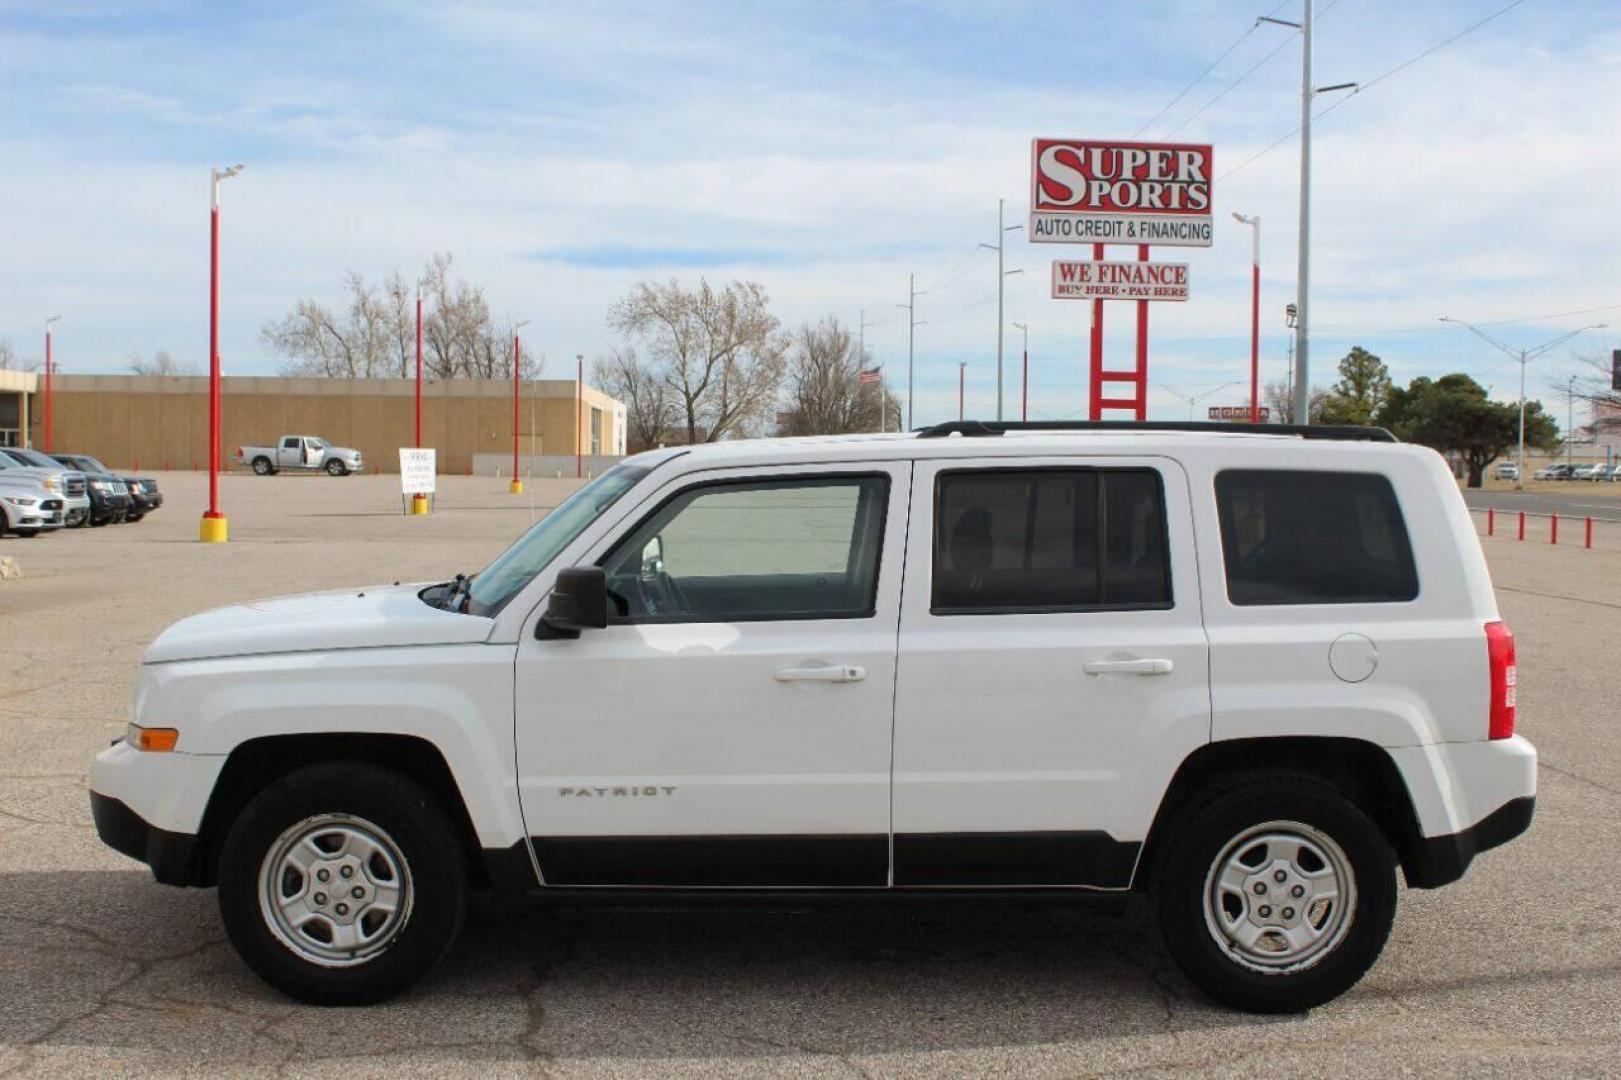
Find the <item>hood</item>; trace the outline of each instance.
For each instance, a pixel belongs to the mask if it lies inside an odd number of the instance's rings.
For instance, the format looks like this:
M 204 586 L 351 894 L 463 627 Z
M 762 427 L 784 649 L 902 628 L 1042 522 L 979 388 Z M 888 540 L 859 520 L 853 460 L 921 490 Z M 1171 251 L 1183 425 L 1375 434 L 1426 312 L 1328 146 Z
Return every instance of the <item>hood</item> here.
M 490 619 L 444 611 L 424 603 L 416 594 L 426 587 L 425 583 L 318 592 L 251 602 L 207 611 L 175 622 L 150 645 L 143 658 L 144 663 L 266 654 L 396 646 L 478 643 L 486 640 L 494 623 Z

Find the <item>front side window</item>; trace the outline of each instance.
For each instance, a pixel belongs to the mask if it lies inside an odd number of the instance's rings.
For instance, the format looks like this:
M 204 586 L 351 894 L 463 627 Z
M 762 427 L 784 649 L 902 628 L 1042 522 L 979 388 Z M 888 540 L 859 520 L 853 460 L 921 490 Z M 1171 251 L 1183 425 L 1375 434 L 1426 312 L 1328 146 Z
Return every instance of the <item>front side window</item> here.
M 715 622 L 869 617 L 873 615 L 889 479 L 883 476 L 844 476 L 715 483 L 688 489 L 671 498 L 630 533 L 604 561 L 613 619 L 620 622 Z
M 1418 582 L 1408 535 L 1393 488 L 1385 477 L 1378 474 L 1271 470 L 1231 470 L 1218 473 L 1215 483 L 1229 600 L 1239 606 L 1400 602 L 1413 600 L 1418 595 Z
M 937 480 L 931 611 L 939 615 L 1165 608 L 1172 602 L 1163 495 L 1158 472 L 1150 469 L 997 469 L 943 472 Z

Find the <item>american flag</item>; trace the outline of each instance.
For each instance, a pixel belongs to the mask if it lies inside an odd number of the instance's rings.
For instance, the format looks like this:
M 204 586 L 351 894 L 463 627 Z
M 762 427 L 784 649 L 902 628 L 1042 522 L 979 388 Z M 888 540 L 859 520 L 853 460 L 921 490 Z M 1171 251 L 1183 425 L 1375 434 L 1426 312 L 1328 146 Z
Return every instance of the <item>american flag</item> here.
M 881 382 L 881 367 L 867 370 L 862 370 L 859 374 L 859 382 L 863 384 L 869 384 Z

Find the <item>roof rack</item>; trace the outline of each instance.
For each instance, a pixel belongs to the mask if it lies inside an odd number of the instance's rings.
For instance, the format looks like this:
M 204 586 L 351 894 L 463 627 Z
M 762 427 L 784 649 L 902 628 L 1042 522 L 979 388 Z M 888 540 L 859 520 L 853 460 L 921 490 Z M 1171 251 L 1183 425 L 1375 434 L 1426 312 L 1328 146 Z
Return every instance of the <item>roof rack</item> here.
M 1187 432 L 1200 433 L 1280 435 L 1311 439 L 1349 441 L 1398 442 L 1391 432 L 1381 427 L 1342 425 L 1253 424 L 1244 422 L 1116 421 L 963 421 L 942 423 L 915 430 L 918 438 L 940 438 L 955 435 L 970 437 L 1000 436 L 1006 433 L 1053 431 Z

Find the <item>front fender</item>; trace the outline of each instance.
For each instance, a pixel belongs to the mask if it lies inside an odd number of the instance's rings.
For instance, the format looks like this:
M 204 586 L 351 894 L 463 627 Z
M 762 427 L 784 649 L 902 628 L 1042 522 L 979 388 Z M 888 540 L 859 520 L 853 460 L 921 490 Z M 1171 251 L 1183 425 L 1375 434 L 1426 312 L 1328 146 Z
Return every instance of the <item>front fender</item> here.
M 507 847 L 525 838 L 516 795 L 512 707 L 514 646 L 462 644 L 352 649 L 172 662 L 143 665 L 136 692 L 133 718 L 142 725 L 173 727 L 180 731 L 177 749 L 187 754 L 224 756 L 253 739 L 303 734 L 380 734 L 418 737 L 437 748 L 449 767 L 482 847 Z

